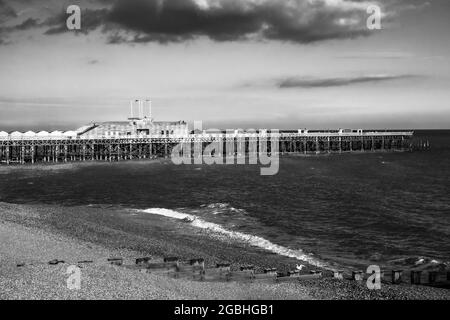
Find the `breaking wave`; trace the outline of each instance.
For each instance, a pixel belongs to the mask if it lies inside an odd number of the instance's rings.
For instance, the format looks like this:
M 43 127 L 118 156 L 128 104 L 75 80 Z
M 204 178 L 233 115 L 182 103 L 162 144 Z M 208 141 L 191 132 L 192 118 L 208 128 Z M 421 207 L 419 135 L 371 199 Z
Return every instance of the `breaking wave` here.
M 244 209 L 240 209 L 232 207 L 229 203 L 213 203 L 209 204 L 203 204 L 199 207 L 207 209 L 211 209 L 214 211 L 210 212 L 215 215 L 225 213 L 232 214 L 234 213 L 246 215 L 247 213 Z
M 173 210 L 162 208 L 152 208 L 143 210 L 143 212 L 167 217 L 185 221 L 190 223 L 192 226 L 211 231 L 218 234 L 223 235 L 231 239 L 249 244 L 255 247 L 261 248 L 274 253 L 284 256 L 297 259 L 308 263 L 317 267 L 325 267 L 325 265 L 321 262 L 300 250 L 293 250 L 273 243 L 268 240 L 261 237 L 240 232 L 228 230 L 219 225 L 218 224 L 206 221 L 194 215 L 184 213 Z

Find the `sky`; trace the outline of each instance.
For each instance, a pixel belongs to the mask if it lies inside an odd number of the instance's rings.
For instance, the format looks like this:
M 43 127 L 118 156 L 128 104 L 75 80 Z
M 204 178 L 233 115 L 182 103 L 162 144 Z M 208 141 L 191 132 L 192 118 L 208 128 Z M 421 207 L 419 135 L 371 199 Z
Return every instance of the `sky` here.
M 203 121 L 204 128 L 223 128 L 332 129 L 336 128 L 393 129 L 450 129 L 450 0 L 385 0 L 381 1 L 345 0 L 71 0 L 0 0 L 0 130 L 70 130 L 91 122 L 126 120 L 129 115 L 129 104 L 131 99 L 152 99 L 152 117 L 158 120 Z M 78 5 L 81 10 L 81 30 L 69 30 L 66 25 L 68 5 Z M 378 5 L 382 13 L 380 30 L 370 30 L 367 26 L 367 7 Z

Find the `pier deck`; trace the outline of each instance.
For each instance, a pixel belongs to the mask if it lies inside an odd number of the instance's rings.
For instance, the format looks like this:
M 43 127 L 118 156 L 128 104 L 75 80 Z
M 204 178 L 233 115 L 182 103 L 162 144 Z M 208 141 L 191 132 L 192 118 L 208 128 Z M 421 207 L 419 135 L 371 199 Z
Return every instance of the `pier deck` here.
M 356 132 L 327 132 L 323 131 L 311 132 L 305 132 L 281 131 L 277 133 L 268 133 L 264 132 L 254 133 L 225 133 L 213 134 L 203 133 L 180 136 L 168 135 L 140 136 L 114 137 L 102 137 L 94 138 L 88 137 L 48 136 L 40 137 L 12 136 L 0 136 L 0 164 L 19 164 L 45 162 L 91 161 L 114 161 L 163 157 L 169 157 L 174 147 L 180 144 L 191 146 L 192 156 L 201 149 L 203 151 L 208 144 L 215 142 L 222 146 L 224 155 L 246 155 L 263 151 L 272 152 L 272 143 L 278 142 L 278 150 L 273 150 L 282 154 L 309 154 L 355 152 L 406 151 L 411 149 L 412 131 L 378 131 L 362 131 Z

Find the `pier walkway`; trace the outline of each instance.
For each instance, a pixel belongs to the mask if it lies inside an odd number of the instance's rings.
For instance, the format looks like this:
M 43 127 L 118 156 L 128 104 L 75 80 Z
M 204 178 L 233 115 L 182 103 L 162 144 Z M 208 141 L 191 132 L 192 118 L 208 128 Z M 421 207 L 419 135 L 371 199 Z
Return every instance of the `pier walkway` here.
M 0 164 L 18 164 L 46 162 L 91 161 L 114 161 L 163 157 L 169 157 L 174 147 L 178 145 L 189 146 L 193 156 L 203 151 L 208 144 L 215 143 L 220 146 L 224 155 L 249 155 L 253 153 L 264 152 L 286 154 L 309 154 L 355 152 L 407 151 L 412 149 L 411 140 L 413 136 L 413 131 L 372 131 L 354 130 L 350 132 L 334 131 L 310 131 L 298 130 L 273 132 L 260 130 L 253 132 L 247 132 L 193 133 L 181 136 L 173 135 L 139 135 L 99 137 L 93 138 L 63 133 L 56 135 L 23 134 L 16 132 L 12 134 L 0 135 Z

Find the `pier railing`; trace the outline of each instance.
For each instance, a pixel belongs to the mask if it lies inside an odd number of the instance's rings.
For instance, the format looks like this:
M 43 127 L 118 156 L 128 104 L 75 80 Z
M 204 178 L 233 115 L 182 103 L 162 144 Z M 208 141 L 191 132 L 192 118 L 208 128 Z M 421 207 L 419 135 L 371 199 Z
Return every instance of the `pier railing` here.
M 252 138 L 263 137 L 286 138 L 315 137 L 360 137 L 383 136 L 413 136 L 414 132 L 412 131 L 371 131 L 356 133 L 358 132 L 317 132 L 287 133 L 282 131 L 275 133 L 260 132 L 256 133 L 203 133 L 183 135 L 159 135 L 155 134 L 151 135 L 119 135 L 92 136 L 61 135 L 45 135 L 41 136 L 37 135 L 28 135 L 24 134 L 20 135 L 0 135 L 0 141 L 19 141 L 23 140 L 27 141 L 64 140 L 90 140 L 94 139 L 101 140 L 132 139 L 194 139 L 217 138 L 228 138 L 232 137 L 237 138 Z

